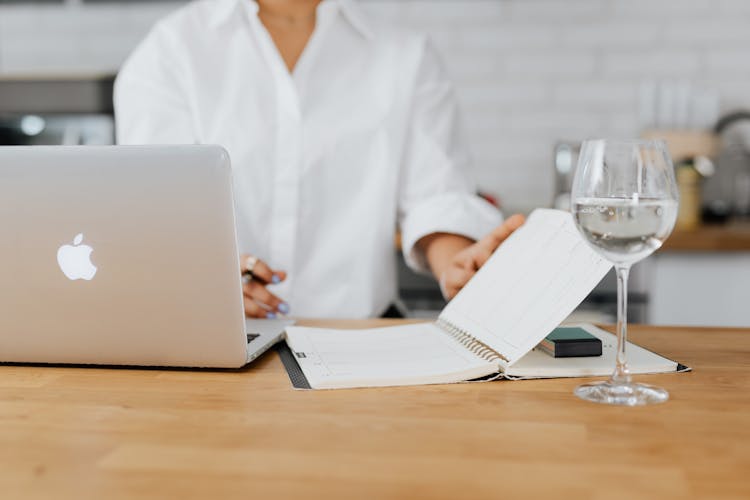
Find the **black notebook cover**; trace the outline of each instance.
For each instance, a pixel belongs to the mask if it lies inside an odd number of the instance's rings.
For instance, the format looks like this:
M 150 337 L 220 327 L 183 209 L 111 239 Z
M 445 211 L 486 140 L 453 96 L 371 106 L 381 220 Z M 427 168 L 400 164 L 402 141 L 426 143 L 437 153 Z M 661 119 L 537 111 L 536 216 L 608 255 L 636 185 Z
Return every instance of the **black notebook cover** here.
M 286 370 L 292 384 L 295 389 L 312 389 L 307 379 L 296 360 L 291 350 L 285 342 L 281 342 L 276 344 L 275 348 Z

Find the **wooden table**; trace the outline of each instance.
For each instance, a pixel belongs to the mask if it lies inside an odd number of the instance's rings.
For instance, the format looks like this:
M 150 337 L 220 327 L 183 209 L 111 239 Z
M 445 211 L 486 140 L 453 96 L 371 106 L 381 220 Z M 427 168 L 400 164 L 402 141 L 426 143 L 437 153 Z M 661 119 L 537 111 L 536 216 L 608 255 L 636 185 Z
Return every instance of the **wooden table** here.
M 570 379 L 331 391 L 293 391 L 276 353 L 269 353 L 246 370 L 221 372 L 0 366 L 0 498 L 31 498 L 294 498 L 298 499 L 423 498 L 557 498 L 561 499 L 638 498 L 750 498 L 750 330 L 720 330 L 632 327 L 632 340 L 693 367 L 693 373 L 642 376 L 638 379 L 667 387 L 672 399 L 664 405 L 644 408 L 607 407 L 576 400 L 571 391 L 581 380 Z M 373 326 L 382 322 L 327 323 L 342 326 Z

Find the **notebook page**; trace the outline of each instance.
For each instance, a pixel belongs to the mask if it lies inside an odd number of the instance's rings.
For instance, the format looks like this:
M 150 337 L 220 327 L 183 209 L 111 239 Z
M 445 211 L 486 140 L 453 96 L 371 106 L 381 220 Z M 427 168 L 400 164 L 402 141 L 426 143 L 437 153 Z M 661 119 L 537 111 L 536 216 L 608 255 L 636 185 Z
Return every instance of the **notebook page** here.
M 433 323 L 420 323 L 393 327 L 359 330 L 339 330 L 291 326 L 287 328 L 287 343 L 312 387 L 317 389 L 385 386 L 459 382 L 497 372 L 499 365 L 478 358 Z
M 508 359 L 507 364 L 512 364 L 529 351 L 572 312 L 611 268 L 611 264 L 598 255 L 584 240 L 574 225 L 571 214 L 559 210 L 537 209 L 528 218 L 526 223 L 501 244 L 492 256 L 463 289 L 446 307 L 440 317 L 472 335 L 494 349 Z

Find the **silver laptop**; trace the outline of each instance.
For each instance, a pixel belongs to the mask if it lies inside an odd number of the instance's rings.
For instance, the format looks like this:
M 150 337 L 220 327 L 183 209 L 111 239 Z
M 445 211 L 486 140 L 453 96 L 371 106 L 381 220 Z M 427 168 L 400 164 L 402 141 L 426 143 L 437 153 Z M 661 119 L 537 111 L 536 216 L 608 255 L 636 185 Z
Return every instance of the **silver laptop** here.
M 0 362 L 199 367 L 239 367 L 251 361 L 283 337 L 283 330 L 291 321 L 262 320 L 246 322 L 243 312 L 238 252 L 235 233 L 230 163 L 227 153 L 218 146 L 116 146 L 110 147 L 0 147 Z

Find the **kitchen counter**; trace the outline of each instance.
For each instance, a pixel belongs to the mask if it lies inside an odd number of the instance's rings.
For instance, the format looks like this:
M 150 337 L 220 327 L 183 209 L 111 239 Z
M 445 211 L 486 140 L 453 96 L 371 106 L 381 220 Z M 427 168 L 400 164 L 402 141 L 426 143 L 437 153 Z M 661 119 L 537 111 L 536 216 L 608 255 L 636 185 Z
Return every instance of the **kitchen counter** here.
M 664 252 L 750 252 L 750 222 L 731 222 L 723 225 L 704 225 L 692 230 L 683 230 L 675 229 L 659 251 Z
M 57 113 L 102 113 L 109 114 L 113 113 L 112 95 L 114 80 L 114 74 L 92 74 L 88 75 L 17 75 L 0 77 L 0 113 L 36 113 L 40 114 Z
M 647 321 L 653 324 L 677 324 L 697 326 L 709 325 L 732 326 L 750 326 L 750 310 L 746 307 L 747 285 L 750 280 L 750 223 L 737 221 L 722 225 L 705 225 L 689 231 L 675 230 L 657 253 L 643 264 L 647 267 L 649 299 Z

